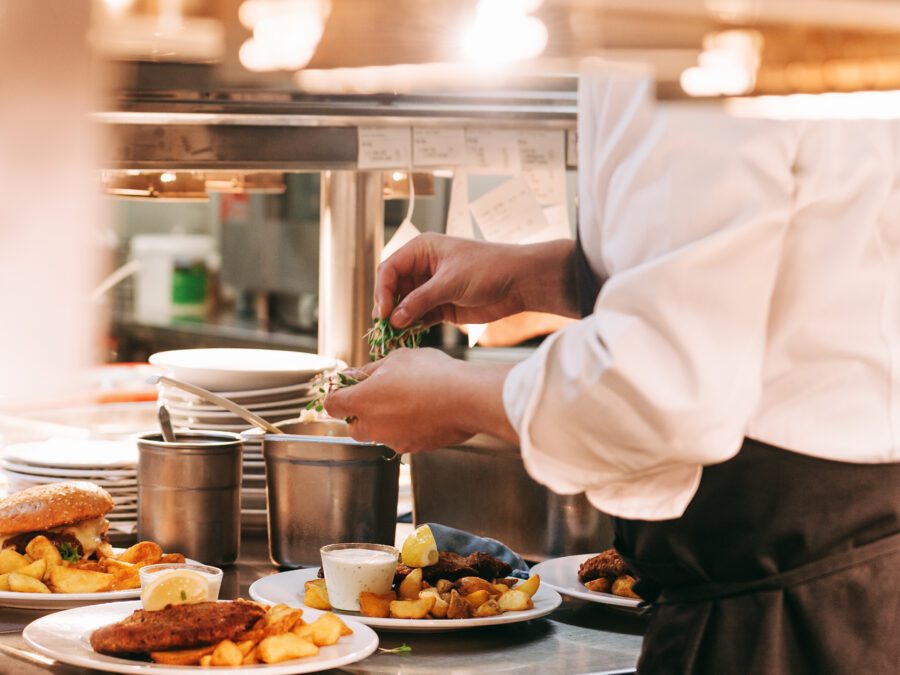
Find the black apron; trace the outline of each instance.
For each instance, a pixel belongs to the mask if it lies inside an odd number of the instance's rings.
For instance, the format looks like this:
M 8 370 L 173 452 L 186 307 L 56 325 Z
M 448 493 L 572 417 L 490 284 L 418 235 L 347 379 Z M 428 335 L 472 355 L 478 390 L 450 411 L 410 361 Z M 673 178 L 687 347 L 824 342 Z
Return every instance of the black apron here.
M 639 577 L 635 590 L 652 606 L 637 671 L 651 675 L 699 673 L 724 674 L 900 674 L 900 464 L 855 464 L 814 458 L 747 439 L 737 456 L 721 464 L 705 467 L 699 489 L 681 518 L 657 522 L 615 519 L 616 547 Z M 591 311 L 598 286 L 579 244 L 575 264 L 579 304 L 585 314 Z

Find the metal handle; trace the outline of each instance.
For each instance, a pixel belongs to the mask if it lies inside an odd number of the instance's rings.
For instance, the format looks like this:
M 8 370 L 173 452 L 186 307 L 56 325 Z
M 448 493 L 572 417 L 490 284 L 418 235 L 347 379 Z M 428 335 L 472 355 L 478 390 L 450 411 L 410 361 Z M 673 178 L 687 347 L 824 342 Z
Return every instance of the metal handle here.
M 159 376 L 151 377 L 151 383 L 163 383 L 195 395 L 211 403 L 218 405 L 271 434 L 279 434 L 283 433 L 279 428 L 262 418 L 232 401 L 198 386 L 167 376 Z
M 160 405 L 158 409 L 158 417 L 162 434 L 164 439 L 168 443 L 176 443 L 176 438 L 175 433 L 172 425 L 169 411 L 165 405 Z

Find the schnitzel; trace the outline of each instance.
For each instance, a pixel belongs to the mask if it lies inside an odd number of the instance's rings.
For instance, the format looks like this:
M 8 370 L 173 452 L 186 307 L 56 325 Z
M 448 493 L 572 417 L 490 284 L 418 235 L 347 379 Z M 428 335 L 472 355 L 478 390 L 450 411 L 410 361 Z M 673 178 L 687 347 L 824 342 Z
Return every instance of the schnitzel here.
M 120 622 L 102 627 L 93 632 L 90 639 L 91 646 L 97 652 L 110 655 L 145 654 L 154 651 L 181 649 L 208 645 L 227 639 L 234 639 L 251 627 L 265 614 L 265 609 L 256 603 L 239 599 L 231 602 L 206 602 L 195 604 L 171 605 L 159 611 L 138 610 Z

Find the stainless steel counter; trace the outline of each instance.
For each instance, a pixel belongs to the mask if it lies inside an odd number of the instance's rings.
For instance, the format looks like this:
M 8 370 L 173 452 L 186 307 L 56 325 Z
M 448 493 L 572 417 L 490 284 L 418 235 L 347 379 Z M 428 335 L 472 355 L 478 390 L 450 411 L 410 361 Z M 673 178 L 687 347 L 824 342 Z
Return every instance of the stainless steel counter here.
M 430 673 L 586 673 L 627 671 L 635 666 L 645 622 L 639 617 L 603 606 L 566 599 L 560 608 L 547 618 L 519 624 L 440 634 L 380 633 L 381 646 L 391 648 L 405 643 L 413 647 L 410 655 L 375 654 L 362 661 L 335 672 L 364 674 L 375 673 L 425 674 Z M 238 565 L 226 570 L 222 588 L 222 598 L 247 597 L 249 585 L 259 578 L 277 571 L 268 561 L 263 540 L 253 539 L 243 541 L 241 559 Z M 0 609 L 0 645 L 27 650 L 20 631 L 44 612 Z M 53 666 L 37 665 L 0 652 L 0 675 L 80 675 L 94 671 L 57 665 Z

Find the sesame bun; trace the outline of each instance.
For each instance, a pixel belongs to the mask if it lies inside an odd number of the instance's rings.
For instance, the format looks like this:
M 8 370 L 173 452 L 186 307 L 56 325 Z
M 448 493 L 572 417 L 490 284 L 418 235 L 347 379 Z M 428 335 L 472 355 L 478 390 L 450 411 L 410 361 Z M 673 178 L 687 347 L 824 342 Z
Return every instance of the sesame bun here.
M 9 537 L 22 533 L 40 531 L 102 517 L 113 508 L 114 503 L 110 494 L 95 484 L 84 482 L 64 482 L 38 486 L 14 493 L 0 501 L 0 537 Z

